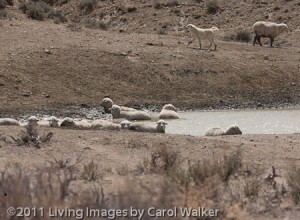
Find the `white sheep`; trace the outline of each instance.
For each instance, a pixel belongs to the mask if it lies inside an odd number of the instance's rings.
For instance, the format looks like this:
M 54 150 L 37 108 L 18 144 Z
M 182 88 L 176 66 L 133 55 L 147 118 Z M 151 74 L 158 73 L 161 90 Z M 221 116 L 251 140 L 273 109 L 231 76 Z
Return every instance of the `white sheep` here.
M 20 126 L 20 124 L 16 119 L 8 118 L 0 118 L 0 126 L 8 126 L 13 125 Z
M 230 135 L 241 135 L 242 133 L 242 132 L 238 126 L 236 125 L 231 125 L 233 126 L 229 126 L 225 131 L 223 128 L 212 128 L 207 130 L 205 134 L 205 136 L 213 136 Z
M 129 125 L 129 129 L 135 131 L 140 132 L 144 132 L 161 133 L 165 133 L 165 129 L 166 129 L 167 122 L 162 119 L 155 123 L 153 122 L 133 122 Z
M 55 116 L 51 116 L 48 120 L 49 122 L 49 126 L 52 127 L 59 127 L 60 125 L 59 126 L 59 121 Z
M 89 129 L 91 127 L 91 123 L 87 122 L 89 121 L 84 120 L 78 121 L 74 121 L 74 119 L 67 117 L 63 119 L 60 125 L 60 127 L 71 128 L 85 129 Z
M 131 122 L 127 120 L 123 120 L 120 124 L 121 125 L 121 129 L 128 130 L 129 130 Z
M 121 125 L 119 124 L 114 123 L 109 121 L 98 119 L 100 120 L 96 120 L 91 123 L 90 129 L 97 130 L 119 130 L 121 129 Z
M 147 112 L 141 111 L 135 110 L 137 111 L 121 111 L 121 110 L 120 106 L 116 105 L 113 105 L 111 109 L 111 113 L 113 118 L 123 118 L 129 120 L 151 120 L 151 118 L 149 114 Z
M 176 111 L 176 107 L 175 109 L 174 105 L 170 104 L 166 104 L 161 111 L 159 115 L 159 119 L 179 119 L 178 113 Z
M 28 124 L 26 125 L 31 126 L 38 126 L 38 122 L 39 120 L 36 116 L 32 116 L 28 118 Z
M 192 24 L 188 24 L 186 27 L 188 28 L 191 33 L 192 39 L 189 41 L 187 46 L 189 46 L 193 41 L 197 39 L 198 40 L 200 49 L 201 49 L 201 40 L 207 39 L 210 43 L 209 48 L 214 44 L 214 50 L 218 49 L 217 48 L 217 46 L 215 42 L 215 36 L 214 32 L 220 30 L 216 27 L 213 27 L 209 29 L 207 29 L 199 28 Z
M 75 122 L 72 118 L 67 117 L 63 119 L 60 125 L 60 127 L 76 127 L 76 123 Z
M 112 109 L 113 103 L 112 99 L 108 98 L 104 98 L 100 104 L 101 107 L 102 105 L 105 111 L 105 113 L 111 113 L 111 109 L 110 111 L 111 107 Z M 120 106 L 122 112 L 123 111 L 136 111 L 136 109 L 123 106 Z
M 260 42 L 261 37 L 266 38 L 270 38 L 270 47 L 272 47 L 273 46 L 274 38 L 280 34 L 286 32 L 288 32 L 288 26 L 285 24 L 281 23 L 279 24 L 271 22 L 259 21 L 252 26 L 252 28 L 255 34 L 253 45 L 254 46 L 257 40 L 261 47 L 262 46 L 261 41 Z

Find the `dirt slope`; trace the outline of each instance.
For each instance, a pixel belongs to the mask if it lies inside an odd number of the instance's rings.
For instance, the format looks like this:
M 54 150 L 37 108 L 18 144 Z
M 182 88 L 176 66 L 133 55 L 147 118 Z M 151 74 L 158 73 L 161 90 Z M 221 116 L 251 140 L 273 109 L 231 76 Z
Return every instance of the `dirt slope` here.
M 153 8 L 155 3 L 131 2 L 138 9 L 131 13 L 115 14 L 118 19 L 124 17 L 128 20 L 125 32 L 120 33 L 111 21 L 108 31 L 82 28 L 79 32 L 70 31 L 67 24 L 55 24 L 51 21 L 32 21 L 21 16 L 16 20 L 2 20 L 0 39 L 1 46 L 0 63 L 1 68 L 0 77 L 1 108 L 3 112 L 7 110 L 26 109 L 59 108 L 72 105 L 98 106 L 101 99 L 105 96 L 110 96 L 118 103 L 129 105 L 161 105 L 170 102 L 179 107 L 191 107 L 204 108 L 234 106 L 238 107 L 261 106 L 280 106 L 280 104 L 298 104 L 300 95 L 299 68 L 300 45 L 299 18 L 299 8 L 297 1 L 264 3 L 246 3 L 234 4 L 233 1 L 220 2 L 220 8 L 217 14 L 211 15 L 206 12 L 204 3 L 187 2 L 185 4 L 173 5 L 163 4 L 160 9 Z M 284 18 L 291 27 L 292 32 L 276 39 L 277 48 L 261 47 L 244 43 L 224 41 L 224 37 L 238 23 L 245 27 L 257 20 L 262 10 L 273 10 L 277 4 L 279 8 L 273 13 L 290 16 Z M 167 25 L 167 35 L 161 35 L 149 28 L 161 23 L 163 15 L 173 21 L 174 14 L 168 12 L 179 9 L 187 11 L 188 21 L 200 24 L 200 19 L 205 18 L 202 24 L 211 19 L 206 26 L 217 25 L 222 29 L 218 35 L 218 51 L 198 50 L 196 42 L 189 48 L 186 47 L 190 35 L 185 30 L 175 31 Z M 59 8 L 64 11 L 73 10 L 67 17 L 71 21 L 77 12 L 79 20 L 95 16 L 101 11 L 105 14 L 114 8 L 119 7 L 121 3 L 117 0 L 114 4 L 107 2 L 99 3 L 96 9 L 88 15 L 81 14 L 75 3 L 71 1 Z M 241 16 L 233 20 L 232 13 L 240 12 Z M 151 22 L 145 26 L 135 24 L 140 21 Z M 291 5 L 290 13 L 282 12 Z M 201 15 L 196 21 L 192 13 Z M 19 13 L 14 5 L 12 10 Z M 228 22 L 224 17 L 232 17 Z M 253 19 L 244 19 L 249 15 Z M 155 16 L 156 20 L 150 20 Z M 50 53 L 45 52 L 46 48 Z

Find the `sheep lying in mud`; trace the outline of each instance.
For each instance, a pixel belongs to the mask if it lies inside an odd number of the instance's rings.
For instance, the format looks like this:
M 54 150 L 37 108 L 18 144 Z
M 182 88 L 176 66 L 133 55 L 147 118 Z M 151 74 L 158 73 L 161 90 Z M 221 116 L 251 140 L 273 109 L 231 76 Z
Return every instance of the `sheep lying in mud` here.
M 31 126 L 38 126 L 38 122 L 39 120 L 36 116 L 32 116 L 28 118 L 28 124 L 26 125 Z
M 110 108 L 111 109 L 113 105 L 113 101 L 109 98 L 104 98 L 100 104 L 100 107 L 101 105 L 104 109 L 106 114 L 107 113 L 111 113 L 111 112 Z M 136 109 L 123 106 L 120 106 L 122 112 L 123 111 L 136 111 Z
M 0 126 L 12 126 L 10 125 L 20 126 L 20 124 L 17 120 L 10 118 L 0 118 Z
M 91 123 L 87 122 L 89 121 L 83 120 L 79 121 L 75 121 L 71 118 L 67 117 L 63 119 L 60 125 L 60 127 L 69 128 L 87 129 L 89 129 L 91 127 Z
M 285 24 L 281 23 L 279 24 L 271 22 L 259 21 L 252 26 L 252 28 L 255 34 L 253 45 L 254 46 L 257 40 L 261 47 L 262 46 L 261 41 L 260 42 L 261 37 L 266 38 L 270 38 L 270 47 L 273 47 L 274 38 L 280 34 L 286 32 L 288 32 L 288 26 Z
M 200 50 L 201 48 L 201 40 L 207 39 L 210 43 L 209 48 L 214 44 L 214 50 L 218 49 L 217 48 L 217 46 L 215 42 L 215 36 L 214 32 L 220 30 L 216 27 L 213 27 L 209 29 L 207 29 L 199 28 L 192 24 L 188 24 L 186 27 L 188 28 L 191 33 L 192 39 L 189 41 L 187 46 L 189 46 L 193 41 L 197 39 L 199 44 Z
M 176 107 L 175 109 L 174 105 L 170 104 L 166 104 L 163 108 L 159 115 L 159 119 L 179 119 L 178 113 L 176 111 Z
M 165 129 L 166 129 L 167 122 L 162 119 L 155 123 L 153 122 L 133 122 L 129 125 L 129 129 L 135 131 L 140 132 L 144 132 L 161 133 L 165 133 Z
M 99 120 L 101 119 L 97 120 L 96 120 L 91 123 L 90 129 L 95 130 L 119 130 L 121 129 L 121 125 L 119 124 L 114 123 L 109 121 L 103 120 Z
M 129 130 L 131 122 L 127 120 L 123 120 L 120 124 L 121 125 L 121 129 L 125 130 Z
M 49 122 L 49 126 L 52 127 L 59 127 L 60 125 L 59 126 L 59 121 L 55 116 L 51 116 L 48 120 Z
M 206 131 L 205 136 L 213 136 L 230 135 L 241 135 L 242 133 L 242 132 L 238 126 L 236 125 L 231 125 L 233 126 L 229 126 L 225 131 L 223 128 L 212 128 Z
M 123 118 L 129 120 L 151 120 L 151 118 L 149 114 L 147 112 L 141 111 L 135 110 L 137 111 L 122 111 L 120 106 L 116 105 L 113 105 L 111 109 L 111 113 L 113 118 Z

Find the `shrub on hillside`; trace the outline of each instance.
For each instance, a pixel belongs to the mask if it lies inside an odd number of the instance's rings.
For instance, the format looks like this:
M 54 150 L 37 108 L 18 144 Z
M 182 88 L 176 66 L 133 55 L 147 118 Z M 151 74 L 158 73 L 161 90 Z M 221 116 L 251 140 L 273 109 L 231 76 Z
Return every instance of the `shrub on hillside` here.
M 20 10 L 27 15 L 27 17 L 32 19 L 39 20 L 45 20 L 53 10 L 51 6 L 42 1 L 29 1 L 20 5 Z
M 97 3 L 97 1 L 95 0 L 80 0 L 79 5 L 80 10 L 84 11 L 85 14 L 87 14 L 91 13 L 94 9 Z
M 239 41 L 246 42 L 248 43 L 251 39 L 251 32 L 250 32 L 247 30 L 243 29 L 239 29 L 237 32 L 236 36 L 236 40 Z
M 207 11 L 209 14 L 215 14 L 217 12 L 219 8 L 218 4 L 218 0 L 210 0 L 206 3 Z

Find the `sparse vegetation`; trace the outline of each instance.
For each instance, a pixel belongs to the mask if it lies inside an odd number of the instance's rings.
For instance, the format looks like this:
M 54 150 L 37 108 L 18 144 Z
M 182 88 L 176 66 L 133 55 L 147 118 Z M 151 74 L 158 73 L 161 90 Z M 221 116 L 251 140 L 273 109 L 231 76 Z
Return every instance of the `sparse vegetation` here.
M 92 12 L 96 6 L 97 2 L 96 0 L 80 0 L 79 2 L 79 6 L 80 10 L 84 12 L 84 14 L 88 14 Z
M 236 40 L 239 41 L 246 42 L 248 43 L 251 39 L 251 32 L 247 30 L 243 29 L 239 29 L 237 32 L 236 36 Z
M 208 0 L 206 4 L 207 10 L 207 11 L 209 14 L 213 14 L 217 13 L 218 9 L 219 9 L 218 0 Z
M 82 170 L 81 174 L 81 178 L 88 181 L 94 181 L 102 177 L 102 174 L 99 165 L 97 164 L 93 161 L 92 161 L 87 164 L 84 164 L 83 170 Z
M 20 9 L 23 13 L 27 15 L 27 17 L 32 19 L 39 20 L 44 20 L 48 18 L 49 14 L 53 12 L 53 8 L 49 5 L 42 1 L 32 1 L 30 0 L 30 1 L 22 3 L 20 6 Z
M 291 194 L 293 198 L 295 203 L 298 204 L 300 201 L 300 169 L 295 166 L 293 166 L 290 170 L 287 176 L 287 180 L 288 184 L 291 189 Z
M 261 185 L 259 181 L 260 180 L 255 179 L 249 180 L 251 179 L 246 179 L 246 181 L 244 187 L 244 193 L 245 197 L 251 198 L 254 199 L 258 197 L 258 194 L 260 190 Z
M 85 27 L 89 28 L 98 29 L 107 30 L 109 26 L 109 23 L 101 20 L 99 22 L 99 20 L 87 18 L 87 19 L 84 20 L 84 23 Z
M 43 135 L 39 136 L 37 126 L 33 125 L 28 125 L 26 126 L 25 127 L 26 131 L 22 131 L 21 137 L 20 138 L 16 138 L 12 136 L 11 137 L 14 141 L 17 146 L 22 146 L 24 145 L 29 146 L 33 146 L 37 148 L 40 148 L 40 144 L 49 142 L 51 139 L 54 133 L 50 132 L 46 134 L 41 134 Z

